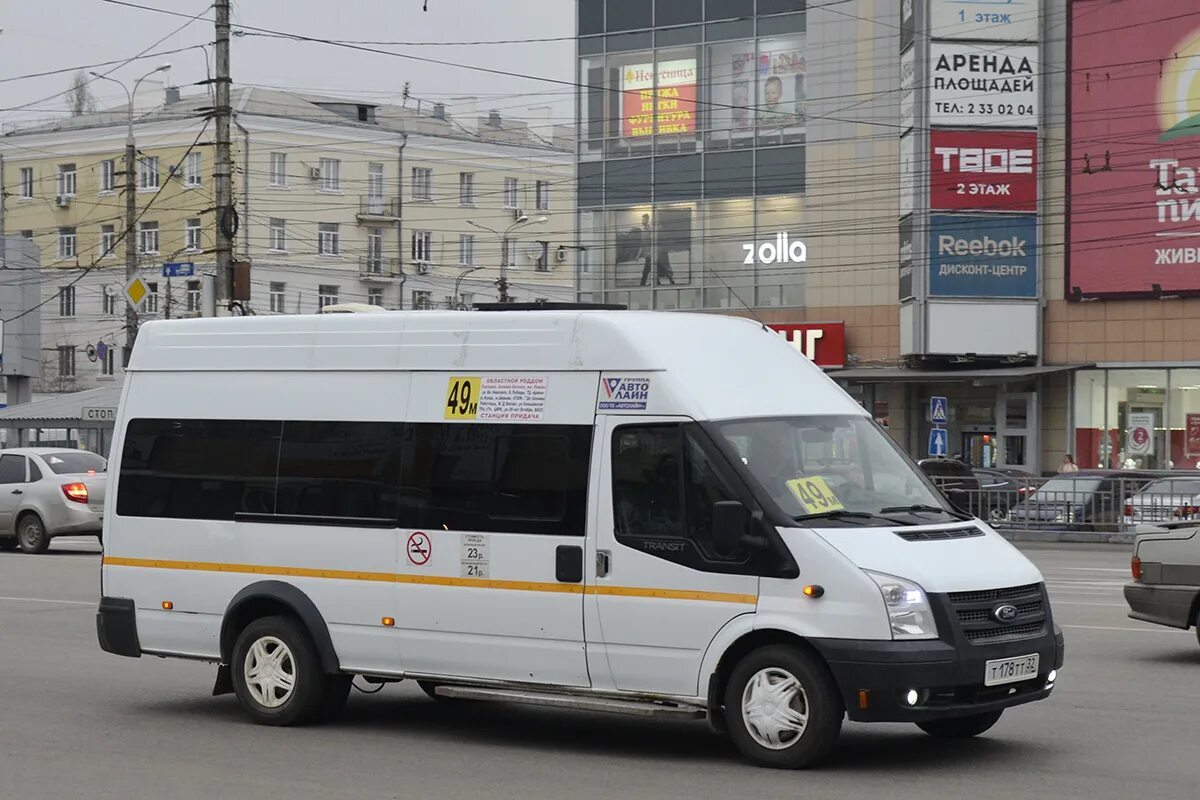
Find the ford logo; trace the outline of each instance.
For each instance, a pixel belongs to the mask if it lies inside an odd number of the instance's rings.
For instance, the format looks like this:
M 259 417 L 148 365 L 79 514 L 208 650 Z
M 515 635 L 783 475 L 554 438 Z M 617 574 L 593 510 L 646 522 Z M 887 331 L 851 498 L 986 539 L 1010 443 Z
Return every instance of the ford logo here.
M 1003 604 L 995 607 L 991 613 L 993 618 L 998 622 L 1008 624 L 1016 620 L 1019 613 L 1017 607 L 1010 604 Z

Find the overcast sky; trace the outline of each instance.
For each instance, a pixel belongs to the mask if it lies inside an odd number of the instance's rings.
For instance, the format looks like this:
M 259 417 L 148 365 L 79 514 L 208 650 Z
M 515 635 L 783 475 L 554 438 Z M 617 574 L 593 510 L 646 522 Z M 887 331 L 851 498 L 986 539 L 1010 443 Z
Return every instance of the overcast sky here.
M 560 41 L 516 44 L 459 46 L 368 45 L 386 50 L 525 75 L 572 81 L 574 6 L 573 0 L 428 0 L 428 11 L 422 11 L 422 0 L 233 0 L 234 27 L 244 25 L 327 39 L 402 42 L 451 42 L 562 37 Z M 573 110 L 571 87 L 314 43 L 248 36 L 234 38 L 231 61 L 234 84 L 269 86 L 398 102 L 406 80 L 413 98 L 442 99 L 465 95 L 478 96 L 480 109 L 496 108 L 517 117 L 525 107 L 555 104 L 555 118 L 566 123 Z M 0 5 L 0 79 L 127 58 L 154 44 L 186 22 L 184 18 L 110 4 L 99 0 L 7 0 Z M 64 97 L 45 98 L 68 87 L 71 73 L 0 83 L 0 121 L 57 116 L 65 111 Z M 129 83 L 165 60 L 171 62 L 170 82 L 184 87 L 204 78 L 204 53 L 196 49 L 127 65 L 112 75 Z M 153 48 L 152 52 L 210 43 L 214 36 L 210 12 Z M 132 0 L 141 4 L 194 16 L 205 8 L 204 0 Z M 114 84 L 102 81 L 93 85 L 101 106 L 125 102 L 123 92 Z

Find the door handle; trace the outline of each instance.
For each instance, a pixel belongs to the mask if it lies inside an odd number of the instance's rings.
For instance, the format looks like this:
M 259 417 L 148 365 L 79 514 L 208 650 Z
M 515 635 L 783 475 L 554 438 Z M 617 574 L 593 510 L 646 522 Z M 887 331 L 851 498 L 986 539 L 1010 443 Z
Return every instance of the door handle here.
M 556 548 L 555 576 L 557 581 L 567 583 L 581 583 L 583 579 L 583 548 L 579 546 L 561 545 Z
M 611 566 L 611 556 L 609 551 L 597 551 L 596 558 L 596 577 L 606 577 L 609 573 Z
M 17 489 L 16 489 L 11 492 L 15 495 L 19 495 L 23 494 L 23 490 Z

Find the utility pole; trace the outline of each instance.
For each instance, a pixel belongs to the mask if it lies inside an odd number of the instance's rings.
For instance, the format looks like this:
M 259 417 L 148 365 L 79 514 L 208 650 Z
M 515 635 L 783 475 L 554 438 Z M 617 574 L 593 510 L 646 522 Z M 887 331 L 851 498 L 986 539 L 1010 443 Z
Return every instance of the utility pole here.
M 232 296 L 233 239 L 237 232 L 236 210 L 233 204 L 231 142 L 230 16 L 230 0 L 215 0 L 215 47 L 216 65 L 215 86 L 216 160 L 214 174 L 216 209 L 216 288 L 218 308 L 228 305 Z
M 138 241 L 135 229 L 137 214 L 136 192 L 137 193 L 136 172 L 137 151 L 131 121 L 128 128 L 125 151 L 125 279 L 126 285 L 137 276 Z M 125 345 L 123 349 L 123 369 L 128 367 L 138 328 L 138 316 L 136 308 L 130 303 L 126 302 L 125 327 Z M 132 96 L 131 94 L 129 115 L 132 120 Z

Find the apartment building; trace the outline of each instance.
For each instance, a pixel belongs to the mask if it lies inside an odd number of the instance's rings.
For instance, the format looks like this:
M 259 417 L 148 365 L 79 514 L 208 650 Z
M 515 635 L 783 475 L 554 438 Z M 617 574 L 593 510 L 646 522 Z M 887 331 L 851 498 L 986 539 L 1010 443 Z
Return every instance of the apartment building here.
M 477 115 L 467 99 L 458 112 L 441 104 L 407 108 L 244 87 L 233 92 L 236 220 L 235 258 L 251 262 L 251 298 L 246 313 L 315 313 L 324 305 L 355 302 L 394 308 L 443 308 L 497 300 L 502 273 L 513 301 L 564 300 L 573 298 L 573 157 L 552 125 L 508 118 L 495 111 Z M 0 139 L 1 233 L 22 234 L 39 246 L 42 266 L 43 376 L 39 390 L 76 391 L 119 379 L 125 330 L 124 149 L 128 111 L 125 107 L 12 131 Z M 202 109 L 212 105 L 207 96 L 185 97 L 170 89 L 149 107 L 135 103 L 137 221 L 133 233 L 139 273 L 152 290 L 140 308 L 141 320 L 196 315 L 203 312 L 203 276 L 214 274 L 215 215 L 213 128 Z M 194 277 L 164 279 L 162 264 L 171 261 L 192 261 Z

